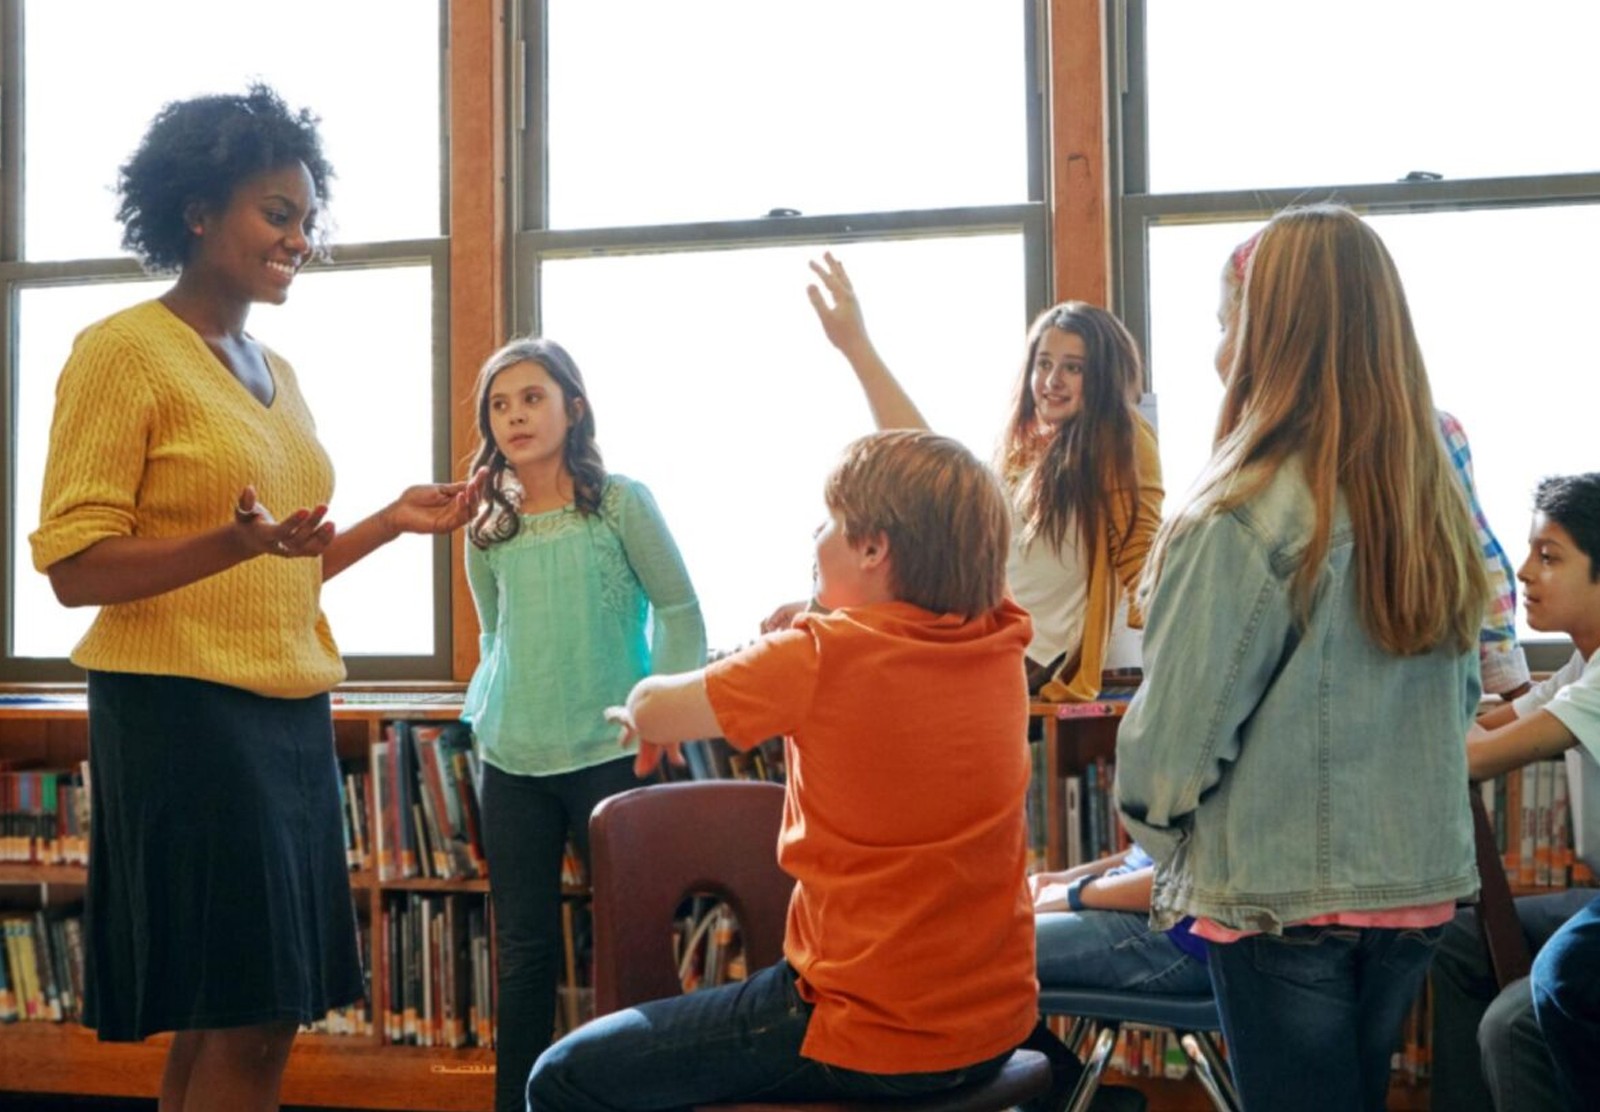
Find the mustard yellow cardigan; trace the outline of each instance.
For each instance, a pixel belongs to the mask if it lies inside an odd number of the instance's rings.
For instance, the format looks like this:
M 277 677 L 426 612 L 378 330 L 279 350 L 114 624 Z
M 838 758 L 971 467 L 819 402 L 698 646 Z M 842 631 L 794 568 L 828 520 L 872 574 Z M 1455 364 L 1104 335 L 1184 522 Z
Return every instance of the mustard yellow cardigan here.
M 254 484 L 260 503 L 280 519 L 297 509 L 328 502 L 334 475 L 290 366 L 271 352 L 265 353 L 276 389 L 272 403 L 265 407 L 242 386 L 192 329 L 156 300 L 117 313 L 80 333 L 58 383 L 42 496 L 41 525 L 29 538 L 38 571 L 112 536 L 180 537 L 226 525 L 242 487 Z M 71 659 L 89 670 L 184 676 L 222 683 L 274 697 L 300 697 L 328 690 L 346 674 L 320 605 L 321 560 L 257 557 L 216 575 L 154 597 L 103 607 Z
M 1039 698 L 1054 702 L 1091 702 L 1099 693 L 1105 653 L 1119 601 L 1126 592 L 1129 601 L 1128 620 L 1131 627 L 1142 628 L 1143 618 L 1132 598 L 1142 574 L 1145 558 L 1160 524 L 1164 492 L 1156 436 L 1150 425 L 1140 416 L 1135 424 L 1135 454 L 1137 490 L 1130 517 L 1126 496 L 1120 488 L 1112 492 L 1112 520 L 1105 522 L 1091 545 L 1081 648 L 1076 657 L 1069 657 L 1040 689 Z

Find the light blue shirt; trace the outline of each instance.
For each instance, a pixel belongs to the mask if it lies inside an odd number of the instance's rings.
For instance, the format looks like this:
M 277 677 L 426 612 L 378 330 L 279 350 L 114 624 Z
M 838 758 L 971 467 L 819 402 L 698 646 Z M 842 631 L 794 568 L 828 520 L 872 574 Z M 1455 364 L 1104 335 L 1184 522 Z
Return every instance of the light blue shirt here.
M 598 515 L 583 515 L 574 507 L 522 516 L 520 530 L 512 539 L 481 549 L 467 541 L 466 568 L 480 624 L 480 662 L 467 691 L 462 718 L 472 724 L 485 760 L 503 771 L 519 775 L 546 775 L 584 768 L 620 757 L 616 727 L 603 721 L 603 709 L 624 703 L 633 685 L 647 674 L 687 672 L 704 664 L 707 639 L 697 598 L 679 551 L 652 496 L 642 484 L 614 474 L 607 479 Z

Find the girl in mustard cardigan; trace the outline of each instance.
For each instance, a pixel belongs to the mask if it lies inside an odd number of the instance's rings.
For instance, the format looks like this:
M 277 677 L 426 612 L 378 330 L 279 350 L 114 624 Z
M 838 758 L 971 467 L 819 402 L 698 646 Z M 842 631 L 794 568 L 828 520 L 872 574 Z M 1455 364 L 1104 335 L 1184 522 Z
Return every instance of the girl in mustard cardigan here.
M 1141 362 L 1134 339 L 1112 313 L 1070 300 L 1041 313 L 1027 332 L 1027 355 L 1016 382 L 1012 412 L 996 454 L 995 467 L 1011 499 L 1014 538 L 1006 567 L 1010 592 L 1033 618 L 1034 632 L 1026 657 L 1030 693 L 1051 701 L 1083 702 L 1095 699 L 1119 606 L 1138 584 L 1147 551 L 1159 525 L 1163 493 L 1155 432 L 1136 410 L 1142 384 Z M 881 359 L 869 339 L 853 287 L 843 265 L 829 253 L 811 266 L 827 292 L 811 284 L 807 293 L 829 339 L 851 361 L 880 428 L 927 427 L 926 420 Z M 1143 624 L 1139 612 L 1130 604 L 1126 622 L 1135 629 Z M 767 624 L 785 624 L 786 611 L 780 609 Z

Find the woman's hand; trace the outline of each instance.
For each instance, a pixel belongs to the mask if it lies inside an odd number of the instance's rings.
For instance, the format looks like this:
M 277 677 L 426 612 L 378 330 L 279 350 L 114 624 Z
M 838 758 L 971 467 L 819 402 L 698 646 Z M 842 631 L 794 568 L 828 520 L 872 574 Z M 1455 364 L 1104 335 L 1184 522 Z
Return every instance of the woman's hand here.
M 393 536 L 408 532 L 430 534 L 450 532 L 464 525 L 472 519 L 481 501 L 488 469 L 481 469 L 466 481 L 446 484 L 423 484 L 409 487 L 379 515 L 386 530 Z
M 336 536 L 336 527 L 332 522 L 324 520 L 328 509 L 325 505 L 295 510 L 281 523 L 258 501 L 254 485 L 246 485 L 241 492 L 234 508 L 234 522 L 240 536 L 253 555 L 265 554 L 290 558 L 320 557 Z
M 826 297 L 816 284 L 808 284 L 806 292 L 829 341 L 849 358 L 870 345 L 860 306 L 845 268 L 831 253 L 825 253 L 823 263 L 811 259 L 808 264 L 826 289 Z

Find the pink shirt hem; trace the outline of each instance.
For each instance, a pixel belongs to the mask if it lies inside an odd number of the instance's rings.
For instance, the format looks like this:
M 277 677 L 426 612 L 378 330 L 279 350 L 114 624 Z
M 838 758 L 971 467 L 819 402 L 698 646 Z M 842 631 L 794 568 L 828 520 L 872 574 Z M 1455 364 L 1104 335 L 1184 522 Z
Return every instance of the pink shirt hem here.
M 1317 916 L 1288 926 L 1310 926 L 1337 925 L 1361 928 L 1418 929 L 1440 926 L 1453 918 L 1456 908 L 1455 900 L 1432 904 L 1377 911 L 1344 911 Z M 1197 918 L 1190 929 L 1195 936 L 1219 943 L 1228 943 L 1262 932 L 1234 930 L 1207 918 Z

